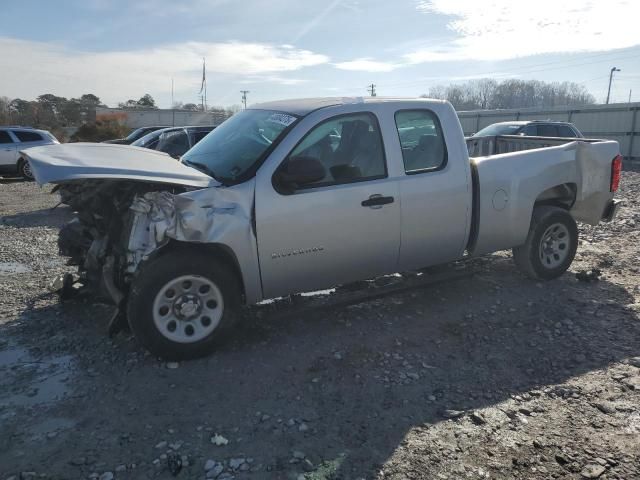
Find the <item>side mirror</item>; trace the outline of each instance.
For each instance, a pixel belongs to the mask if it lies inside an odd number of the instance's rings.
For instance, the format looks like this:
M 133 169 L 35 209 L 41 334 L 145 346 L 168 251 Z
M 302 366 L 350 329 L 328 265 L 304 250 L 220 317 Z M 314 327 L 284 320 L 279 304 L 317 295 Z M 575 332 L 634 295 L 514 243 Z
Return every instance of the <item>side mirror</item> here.
M 326 175 L 326 170 L 321 162 L 317 158 L 305 156 L 297 156 L 289 159 L 276 174 L 276 180 L 280 187 L 291 191 L 295 190 L 295 188 L 322 180 Z

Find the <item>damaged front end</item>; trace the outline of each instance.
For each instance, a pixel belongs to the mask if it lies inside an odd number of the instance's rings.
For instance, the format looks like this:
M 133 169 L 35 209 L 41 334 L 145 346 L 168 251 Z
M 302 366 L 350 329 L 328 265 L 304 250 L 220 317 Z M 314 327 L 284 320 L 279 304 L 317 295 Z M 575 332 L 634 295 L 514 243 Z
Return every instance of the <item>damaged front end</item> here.
M 160 255 L 171 242 L 184 246 L 198 244 L 205 247 L 213 255 L 224 255 L 243 281 L 245 298 L 252 302 L 260 300 L 261 294 L 255 233 L 253 229 L 253 200 L 254 182 L 250 181 L 232 188 L 200 188 L 121 180 L 87 180 L 60 184 L 53 190 L 60 195 L 61 202 L 71 207 L 77 216 L 59 231 L 59 253 L 69 258 L 68 264 L 78 266 L 78 275 L 72 280 L 62 282 L 62 297 L 83 293 L 113 303 L 118 307 L 110 326 L 110 332 L 114 333 L 123 325 L 125 306 L 132 282 L 145 263 Z
M 68 278 L 62 284 L 61 294 L 64 298 L 81 293 L 86 293 L 106 301 L 111 301 L 119 306 L 126 294 L 130 280 L 129 275 L 135 272 L 136 265 L 130 266 L 132 259 L 127 249 L 132 224 L 136 216 L 131 207 L 137 197 L 142 197 L 148 193 L 161 190 L 171 194 L 178 194 L 186 191 L 186 187 L 171 187 L 140 182 L 111 180 L 87 180 L 57 185 L 52 191 L 59 193 L 61 203 L 70 206 L 77 216 L 61 228 L 58 241 L 59 254 L 69 258 L 68 265 L 78 266 L 77 276 L 72 283 Z

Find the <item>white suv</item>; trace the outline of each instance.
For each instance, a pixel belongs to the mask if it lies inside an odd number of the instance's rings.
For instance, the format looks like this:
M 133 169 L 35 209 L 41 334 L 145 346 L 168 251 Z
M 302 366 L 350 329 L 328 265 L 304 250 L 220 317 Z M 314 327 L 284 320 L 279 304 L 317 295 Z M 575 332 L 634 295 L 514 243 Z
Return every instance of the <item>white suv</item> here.
M 58 144 L 59 142 L 50 132 L 26 127 L 12 127 L 0 126 L 0 175 L 8 173 L 12 174 L 17 173 L 26 179 L 32 180 L 33 176 L 28 161 L 21 155 L 21 151 L 31 147 L 53 144 Z

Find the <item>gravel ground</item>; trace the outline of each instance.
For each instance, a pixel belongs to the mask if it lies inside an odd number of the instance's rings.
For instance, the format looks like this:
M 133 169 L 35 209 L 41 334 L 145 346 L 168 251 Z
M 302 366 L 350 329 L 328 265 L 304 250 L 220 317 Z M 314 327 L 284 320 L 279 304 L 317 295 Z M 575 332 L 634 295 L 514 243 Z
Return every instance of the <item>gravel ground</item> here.
M 0 181 L 0 479 L 47 478 L 142 479 L 146 478 L 329 479 L 389 478 L 456 479 L 640 478 L 640 173 L 625 172 L 620 196 L 627 203 L 615 223 L 581 228 L 581 245 L 571 271 L 555 282 L 537 283 L 521 276 L 505 251 L 473 261 L 474 275 L 341 308 L 296 309 L 286 305 L 250 309 L 240 328 L 209 358 L 180 364 L 163 363 L 145 353 L 127 333 L 109 339 L 105 333 L 111 308 L 78 300 L 62 304 L 46 288 L 52 277 L 68 269 L 57 255 L 57 229 L 71 214 L 65 207 L 50 211 L 57 199 L 32 183 Z M 601 270 L 599 281 L 578 281 L 575 272 Z

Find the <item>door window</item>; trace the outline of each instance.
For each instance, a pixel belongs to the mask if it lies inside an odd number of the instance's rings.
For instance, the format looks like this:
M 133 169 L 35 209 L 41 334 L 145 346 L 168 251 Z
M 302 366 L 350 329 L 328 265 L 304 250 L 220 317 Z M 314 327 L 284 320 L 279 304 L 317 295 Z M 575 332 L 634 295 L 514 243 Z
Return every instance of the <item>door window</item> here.
M 522 131 L 522 135 L 529 136 L 537 136 L 538 134 L 538 130 L 536 125 L 527 125 Z
M 187 133 L 183 129 L 178 131 L 172 131 L 163 133 L 160 137 L 156 150 L 162 151 L 174 157 L 182 156 L 190 147 Z
M 309 188 L 383 178 L 387 175 L 383 144 L 378 123 L 374 115 L 370 113 L 358 113 L 339 116 L 325 121 L 313 128 L 294 149 L 285 161 L 285 165 L 303 157 L 310 157 L 320 162 L 326 171 L 324 178 L 315 182 L 307 184 L 299 188 Z
M 8 133 L 9 132 L 4 131 L 0 131 L 0 144 L 9 144 L 14 142 Z
M 37 133 L 33 132 L 21 131 L 13 131 L 14 135 L 21 141 L 19 142 L 32 142 L 41 141 L 43 140 L 41 136 Z
M 192 133 L 193 137 L 193 143 L 194 145 L 204 138 L 205 137 L 211 132 L 209 131 L 196 131 Z
M 441 128 L 435 113 L 425 110 L 409 110 L 396 112 L 395 119 L 402 151 L 405 172 L 409 174 L 441 169 L 445 166 L 447 157 L 446 147 Z
M 555 125 L 545 124 L 542 124 L 538 125 L 538 134 L 539 136 L 550 137 L 558 137 L 558 131 L 556 126 Z
M 556 128 L 558 128 L 559 136 L 562 137 L 571 138 L 576 137 L 576 133 L 573 130 L 573 129 L 566 125 L 560 125 Z

